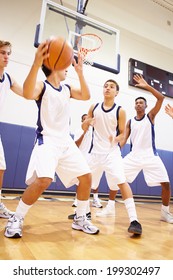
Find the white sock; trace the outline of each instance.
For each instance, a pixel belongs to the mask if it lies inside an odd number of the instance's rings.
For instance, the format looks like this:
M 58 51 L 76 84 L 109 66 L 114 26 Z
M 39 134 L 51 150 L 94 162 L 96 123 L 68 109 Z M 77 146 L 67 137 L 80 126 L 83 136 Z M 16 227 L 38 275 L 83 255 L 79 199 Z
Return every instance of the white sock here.
M 135 220 L 138 221 L 137 216 L 136 209 L 135 205 L 134 200 L 133 198 L 129 198 L 125 200 L 124 201 L 125 205 L 127 210 L 130 221 L 131 222 Z
M 15 216 L 19 218 L 22 218 L 20 217 L 24 218 L 27 213 L 32 206 L 33 205 L 28 205 L 23 202 L 22 199 L 19 201 L 19 203 L 16 209 Z
M 162 205 L 163 212 L 164 211 L 166 212 L 169 213 L 169 206 L 166 206 Z
M 96 201 L 98 198 L 98 193 L 93 193 L 93 197 Z
M 91 212 L 90 207 L 90 200 L 88 200 L 86 211 L 86 214 L 90 212 Z
M 1 188 L 0 191 L 0 204 L 2 202 L 1 199 L 2 198 L 1 193 Z
M 107 206 L 111 208 L 114 208 L 115 206 L 115 201 L 113 200 L 108 200 L 108 202 Z
M 84 216 L 85 216 L 87 212 L 89 205 L 89 200 L 84 200 L 80 201 L 82 200 L 77 200 L 76 217 L 77 215 L 77 217 Z M 88 212 L 90 212 L 89 210 Z

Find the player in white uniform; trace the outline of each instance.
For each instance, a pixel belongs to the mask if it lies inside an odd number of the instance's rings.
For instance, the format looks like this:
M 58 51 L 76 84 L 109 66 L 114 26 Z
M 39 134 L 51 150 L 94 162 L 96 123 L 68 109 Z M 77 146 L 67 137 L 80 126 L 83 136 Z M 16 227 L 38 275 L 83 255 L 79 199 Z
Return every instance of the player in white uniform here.
M 133 182 L 136 177 L 142 169 L 144 176 L 145 180 L 148 186 L 152 187 L 155 186 L 162 186 L 162 192 L 161 197 L 162 197 L 161 220 L 169 223 L 173 223 L 173 217 L 169 211 L 169 207 L 171 192 L 170 184 L 167 172 L 165 167 L 162 161 L 157 152 L 155 144 L 155 138 L 154 125 L 155 117 L 161 108 L 164 98 L 162 94 L 147 83 L 141 75 L 135 75 L 134 78 L 137 84 L 135 85 L 148 91 L 156 98 L 156 102 L 154 107 L 146 114 L 145 111 L 147 107 L 147 100 L 143 97 L 139 97 L 135 99 L 135 104 L 136 116 L 127 122 L 126 129 L 125 138 L 121 142 L 121 147 L 125 144 L 130 135 L 131 152 L 125 156 L 123 160 L 125 171 L 126 178 L 129 183 Z
M 115 102 L 115 98 L 118 94 L 119 90 L 119 87 L 115 80 L 109 79 L 111 80 L 106 81 L 103 88 L 104 101 L 101 103 L 95 104 L 90 107 L 88 114 L 88 118 L 82 125 L 84 129 L 89 125 L 90 121 L 94 121 L 93 130 L 93 136 L 92 143 L 90 151 L 91 157 L 90 155 L 89 164 L 91 169 L 92 175 L 92 189 L 96 189 L 99 184 L 102 175 L 104 171 L 110 190 L 116 191 L 119 187 L 129 216 L 130 221 L 130 225 L 128 229 L 130 233 L 138 234 L 142 234 L 142 228 L 138 220 L 132 192 L 130 187 L 126 181 L 123 167 L 123 163 L 119 145 L 119 143 L 122 139 L 124 135 L 126 116 L 125 111 L 119 106 Z
M 89 150 L 91 145 L 92 137 L 92 126 L 90 123 L 90 125 L 86 131 L 82 130 L 82 129 L 76 133 L 75 132 L 74 139 L 74 140 L 76 144 L 79 148 L 88 162 L 89 152 Z M 101 208 L 103 207 L 98 196 L 98 188 L 95 190 L 93 190 L 93 199 L 92 206 L 97 208 Z M 87 117 L 87 114 L 83 114 L 81 118 L 81 122 L 83 123 Z M 75 199 L 72 205 L 72 207 L 76 207 L 77 205 L 77 199 L 75 196 Z M 92 216 L 88 208 L 88 211 L 87 216 Z M 72 218 L 73 216 L 74 215 L 69 215 L 69 218 Z
M 83 74 L 83 62 L 81 54 L 78 57 L 78 63 L 74 60 L 74 67 L 79 79 L 80 84 L 80 88 L 76 88 L 71 86 L 60 83 L 66 79 L 67 69 L 59 71 L 56 70 L 50 71 L 43 66 L 43 61 L 48 55 L 48 42 L 44 42 L 38 47 L 32 67 L 24 83 L 23 91 L 26 98 L 36 100 L 38 107 L 37 136 L 35 145 L 31 155 L 26 177 L 27 188 L 23 194 L 21 199 L 17 207 L 15 215 L 8 221 L 5 232 L 5 236 L 14 238 L 22 237 L 22 227 L 24 218 L 30 208 L 37 200 L 44 190 L 48 188 L 52 181 L 56 172 L 59 177 L 65 186 L 69 187 L 78 182 L 77 193 L 78 203 L 76 211 L 76 215 L 72 224 L 72 228 L 90 234 L 97 234 L 100 230 L 86 219 L 86 210 L 90 193 L 91 185 L 91 175 L 89 167 L 85 159 L 73 140 L 70 135 L 70 98 L 81 100 L 88 100 L 91 96 Z M 38 73 L 41 66 L 47 78 L 45 82 L 40 81 L 36 82 Z
M 4 41 L 0 40 L 0 122 L 2 117 L 3 112 L 2 112 L 4 107 L 6 98 L 8 93 L 9 93 L 10 89 L 15 93 L 18 95 L 22 96 L 23 94 L 23 90 L 21 86 L 13 79 L 11 75 L 4 71 L 5 67 L 7 67 L 9 61 L 9 57 L 11 53 L 11 43 L 7 41 Z M 0 218 L 9 218 L 13 213 L 5 207 L 1 200 L 1 193 L 3 182 L 4 173 L 6 169 L 6 163 L 5 158 L 4 151 L 1 139 L 1 135 L 0 138 Z

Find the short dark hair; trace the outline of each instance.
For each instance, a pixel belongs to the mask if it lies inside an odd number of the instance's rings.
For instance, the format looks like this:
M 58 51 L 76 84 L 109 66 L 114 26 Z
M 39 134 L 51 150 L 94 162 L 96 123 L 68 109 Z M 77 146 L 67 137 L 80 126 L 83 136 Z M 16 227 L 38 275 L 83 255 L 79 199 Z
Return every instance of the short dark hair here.
M 83 118 L 88 115 L 86 113 L 81 116 L 81 121 L 83 121 Z
M 42 67 L 41 67 L 43 72 L 47 78 L 52 72 L 50 69 L 49 69 L 43 64 L 42 63 Z
M 111 82 L 115 84 L 118 92 L 119 90 L 119 85 L 116 81 L 112 79 L 108 79 L 104 84 L 104 87 L 107 82 Z
M 135 102 L 140 99 L 144 100 L 147 105 L 147 100 L 143 97 L 137 97 L 135 100 Z

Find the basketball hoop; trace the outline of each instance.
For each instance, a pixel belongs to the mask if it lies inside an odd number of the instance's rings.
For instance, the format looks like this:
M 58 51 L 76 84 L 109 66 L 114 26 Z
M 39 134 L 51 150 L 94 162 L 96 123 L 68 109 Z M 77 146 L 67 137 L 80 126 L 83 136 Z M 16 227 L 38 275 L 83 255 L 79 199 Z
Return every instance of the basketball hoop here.
M 93 56 L 94 52 L 100 49 L 102 45 L 102 40 L 98 35 L 90 33 L 85 33 L 87 34 L 80 34 L 82 35 L 78 36 L 77 41 L 76 43 L 77 47 L 79 53 L 82 54 L 83 58 L 83 63 L 87 65 L 93 65 Z

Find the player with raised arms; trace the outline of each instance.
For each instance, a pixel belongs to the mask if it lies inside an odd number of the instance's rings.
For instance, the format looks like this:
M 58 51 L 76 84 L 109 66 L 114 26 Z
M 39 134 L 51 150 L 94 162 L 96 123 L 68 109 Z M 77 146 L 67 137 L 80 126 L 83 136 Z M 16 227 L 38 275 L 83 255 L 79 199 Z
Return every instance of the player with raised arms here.
M 23 92 L 25 98 L 36 101 L 38 108 L 38 115 L 36 135 L 36 142 L 32 152 L 26 176 L 26 183 L 28 186 L 24 192 L 16 210 L 15 214 L 8 222 L 6 226 L 5 233 L 5 237 L 18 238 L 22 236 L 22 229 L 24 218 L 31 206 L 36 202 L 39 197 L 48 187 L 52 181 L 56 172 L 58 176 L 65 186 L 69 187 L 77 183 L 77 198 L 78 200 L 76 212 L 72 225 L 73 229 L 82 231 L 89 234 L 97 234 L 100 230 L 86 219 L 86 215 L 87 207 L 90 194 L 91 184 L 91 176 L 90 169 L 84 157 L 71 137 L 69 124 L 70 116 L 70 98 L 81 100 L 88 100 L 90 97 L 90 92 L 83 74 L 83 57 L 79 54 L 77 63 L 73 59 L 74 68 L 78 76 L 80 86 L 79 88 L 69 85 L 60 83 L 66 79 L 67 69 L 51 71 L 42 64 L 49 56 L 48 50 L 49 42 L 43 42 L 38 47 L 32 67 L 24 83 Z M 37 81 L 38 72 L 41 67 L 47 78 L 46 81 Z

